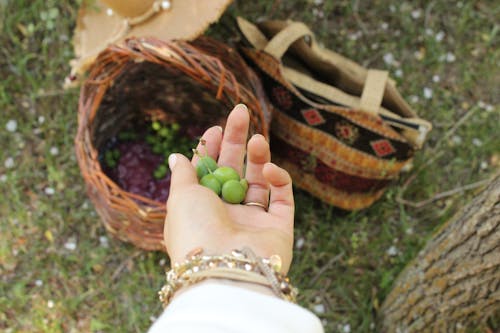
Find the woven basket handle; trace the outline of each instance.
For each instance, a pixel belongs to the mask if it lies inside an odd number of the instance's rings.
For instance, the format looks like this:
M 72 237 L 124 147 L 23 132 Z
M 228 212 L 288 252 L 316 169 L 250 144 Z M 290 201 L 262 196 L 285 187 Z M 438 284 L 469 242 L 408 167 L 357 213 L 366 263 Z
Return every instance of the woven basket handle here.
M 306 25 L 300 22 L 294 22 L 289 25 L 278 33 L 269 41 L 265 35 L 261 32 L 259 28 L 248 21 L 240 17 L 237 18 L 237 23 L 241 31 L 247 40 L 258 50 L 262 50 L 271 55 L 276 59 L 280 60 L 284 54 L 294 42 L 303 37 L 308 36 L 313 44 L 314 42 L 314 36 L 313 34 Z

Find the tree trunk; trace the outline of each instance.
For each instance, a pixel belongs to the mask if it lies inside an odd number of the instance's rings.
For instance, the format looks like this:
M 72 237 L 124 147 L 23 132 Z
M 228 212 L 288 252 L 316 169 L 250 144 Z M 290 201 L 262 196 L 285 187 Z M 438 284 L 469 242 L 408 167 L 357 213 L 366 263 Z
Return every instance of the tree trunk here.
M 500 178 L 498 174 L 485 191 L 484 191 L 442 227 L 429 241 L 414 261 L 409 264 L 397 279 L 392 290 L 386 298 L 380 310 L 379 317 L 380 332 L 463 332 L 469 325 L 481 323 L 500 309 Z

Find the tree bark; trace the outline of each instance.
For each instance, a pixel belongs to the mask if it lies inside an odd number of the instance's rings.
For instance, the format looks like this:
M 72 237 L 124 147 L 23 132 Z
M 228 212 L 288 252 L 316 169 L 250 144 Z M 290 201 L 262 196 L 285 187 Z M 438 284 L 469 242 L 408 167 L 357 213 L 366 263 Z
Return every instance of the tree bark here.
M 380 332 L 396 333 L 417 332 L 463 332 L 471 325 L 480 324 L 500 309 L 500 175 L 497 175 L 484 191 L 438 230 L 415 259 L 404 270 L 397 279 L 392 290 L 386 298 L 379 312 L 379 324 Z

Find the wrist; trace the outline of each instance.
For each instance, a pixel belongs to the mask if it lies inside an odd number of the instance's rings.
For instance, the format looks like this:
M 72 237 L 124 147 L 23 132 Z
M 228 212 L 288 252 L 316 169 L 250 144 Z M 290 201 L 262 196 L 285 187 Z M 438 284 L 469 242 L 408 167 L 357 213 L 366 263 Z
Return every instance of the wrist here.
M 194 250 L 187 256 L 185 261 L 181 263 L 175 263 L 172 268 L 166 274 L 167 282 L 159 292 L 160 301 L 166 306 L 176 294 L 183 289 L 206 280 L 222 280 L 227 284 L 231 284 L 244 288 L 253 290 L 260 293 L 267 294 L 270 290 L 272 294 L 288 301 L 294 302 L 297 294 L 297 289 L 291 285 L 287 277 L 280 273 L 281 267 L 281 260 L 279 256 L 275 255 L 268 258 L 263 258 L 256 256 L 254 252 L 247 247 L 240 251 L 234 250 L 229 254 L 208 256 L 203 254 L 203 250 L 199 248 Z
M 185 292 L 189 290 L 198 286 L 201 286 L 209 284 L 215 284 L 219 285 L 230 286 L 244 289 L 250 291 L 256 292 L 261 294 L 275 297 L 279 298 L 273 291 L 270 287 L 248 282 L 232 280 L 231 279 L 215 278 L 210 278 L 202 281 L 196 284 L 187 286 L 180 289 L 176 293 L 173 298 L 174 299 Z

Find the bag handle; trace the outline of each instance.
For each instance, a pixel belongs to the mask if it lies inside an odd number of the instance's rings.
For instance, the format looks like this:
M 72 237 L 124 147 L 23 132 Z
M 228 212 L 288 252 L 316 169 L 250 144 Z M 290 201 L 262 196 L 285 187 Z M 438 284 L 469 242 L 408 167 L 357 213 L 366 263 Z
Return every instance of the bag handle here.
M 281 59 L 282 57 L 292 44 L 301 38 L 308 36 L 312 44 L 314 40 L 314 36 L 313 34 L 306 25 L 300 22 L 293 22 L 274 36 L 269 42 L 264 49 L 265 52 L 271 55 L 276 59 Z
M 262 50 L 271 55 L 276 59 L 280 60 L 284 54 L 294 42 L 303 37 L 308 36 L 313 44 L 314 40 L 314 35 L 305 24 L 298 22 L 294 22 L 289 25 L 278 33 L 269 41 L 265 35 L 261 32 L 259 28 L 241 17 L 237 17 L 237 23 L 241 31 L 247 40 L 258 50 Z
M 378 114 L 381 106 L 389 76 L 387 71 L 368 69 L 366 78 L 364 86 L 360 100 L 360 110 L 368 112 L 374 114 Z

